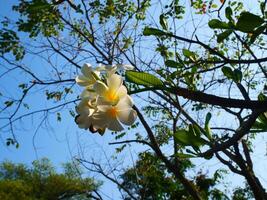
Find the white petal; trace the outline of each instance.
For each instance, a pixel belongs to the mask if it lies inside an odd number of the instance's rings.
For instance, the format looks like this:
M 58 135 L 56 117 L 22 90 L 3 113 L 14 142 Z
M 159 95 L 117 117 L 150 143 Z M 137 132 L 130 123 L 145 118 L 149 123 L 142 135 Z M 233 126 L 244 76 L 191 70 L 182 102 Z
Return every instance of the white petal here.
M 122 84 L 122 77 L 116 74 L 115 74 L 111 75 L 111 76 L 107 78 L 107 84 L 111 91 L 112 90 L 117 91 L 120 87 Z
M 133 102 L 132 98 L 128 95 L 127 95 L 122 98 L 120 100 L 116 106 L 118 110 L 126 110 L 130 108 L 132 108 L 133 104 Z
M 137 115 L 136 111 L 132 109 L 127 109 L 129 110 L 118 111 L 118 117 L 120 121 L 121 122 L 126 125 L 128 125 L 128 126 L 133 124 L 136 119 Z
M 102 96 L 104 96 L 106 92 L 108 89 L 108 88 L 103 82 L 99 81 L 97 81 L 94 85 L 94 89 L 96 92 L 98 94 Z
M 83 91 L 80 96 L 82 99 L 86 99 L 91 100 L 95 98 L 96 97 L 96 93 L 94 92 L 89 91 L 86 89 L 84 90 Z
M 89 80 L 87 77 L 86 77 L 82 75 L 80 75 L 76 77 L 75 80 L 78 85 L 83 86 L 87 86 L 91 84 L 90 78 Z
M 92 122 L 92 118 L 85 115 L 81 115 L 77 117 L 76 120 L 77 125 L 78 123 L 79 128 L 82 128 L 87 129 L 91 126 Z
M 117 65 L 119 69 L 120 68 L 122 70 L 132 70 L 135 68 L 131 65 L 127 64 L 119 64 L 121 65 Z
M 97 105 L 97 109 L 101 112 L 105 112 L 106 113 L 109 109 L 110 111 L 111 106 L 109 105 Z
M 91 76 L 92 69 L 91 65 L 87 63 L 86 64 L 85 63 L 81 69 L 82 74 L 87 77 L 91 77 L 92 75 Z
M 108 116 L 107 116 L 105 112 L 97 111 L 99 112 L 95 112 L 92 116 L 92 123 L 94 127 L 98 129 L 101 128 L 106 128 L 108 125 L 110 120 Z
M 113 120 L 110 120 L 108 126 L 106 127 L 110 130 L 115 131 L 120 131 L 124 129 L 120 123 L 116 118 L 113 118 Z
M 119 89 L 117 90 L 117 94 L 119 98 L 124 98 L 127 94 L 127 90 L 125 86 L 121 85 Z
M 97 67 L 96 66 L 96 71 L 105 71 L 106 70 L 106 66 L 102 64 L 98 64 L 100 65 Z
M 82 100 L 78 105 L 77 107 L 76 105 L 76 109 L 77 113 L 81 114 L 82 113 L 87 112 L 88 107 L 89 109 L 88 104 L 88 100 L 86 99 L 82 99 Z
M 98 106 L 105 105 L 113 105 L 113 102 L 109 101 L 107 101 L 105 97 L 98 96 L 97 99 L 96 103 Z
M 108 78 L 109 77 L 116 73 L 117 69 L 117 67 L 115 66 L 113 66 L 105 71 L 107 71 Z

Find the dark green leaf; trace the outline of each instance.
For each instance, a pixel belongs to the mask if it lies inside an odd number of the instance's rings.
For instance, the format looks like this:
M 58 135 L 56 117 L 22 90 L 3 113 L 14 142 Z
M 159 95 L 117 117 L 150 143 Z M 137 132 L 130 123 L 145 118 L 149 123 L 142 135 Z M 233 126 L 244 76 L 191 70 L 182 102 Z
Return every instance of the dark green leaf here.
M 254 43 L 254 42 L 259 35 L 263 33 L 266 29 L 266 26 L 264 25 L 262 26 L 261 26 L 257 28 L 256 29 L 253 33 L 250 39 L 250 44 Z
M 175 61 L 171 60 L 166 60 L 165 63 L 166 66 L 173 68 L 177 68 L 183 66 L 183 65 Z
M 183 55 L 188 58 L 192 60 L 195 60 L 196 55 L 195 54 L 195 53 L 187 49 L 183 49 Z
M 194 158 L 197 156 L 190 154 L 180 153 L 176 153 L 175 156 L 182 159 Z
M 167 34 L 165 32 L 158 29 L 154 28 L 145 27 L 143 33 L 144 36 L 148 36 L 152 35 L 157 36 L 162 36 Z
M 206 133 L 205 134 L 210 141 L 212 139 L 211 132 L 209 124 L 210 120 L 212 116 L 210 112 L 208 112 L 205 119 L 205 129 Z
M 175 135 L 175 140 L 179 143 L 185 146 L 190 146 L 199 148 L 201 146 L 207 143 L 206 142 L 206 141 L 200 137 L 198 137 L 191 132 L 184 130 L 179 130 L 175 133 L 174 137 Z
M 164 30 L 167 30 L 168 29 L 168 25 L 167 20 L 164 14 L 161 14 L 160 17 L 160 24 Z
M 8 107 L 13 106 L 11 105 L 15 102 L 11 101 L 6 101 L 5 103 L 6 107 Z
M 260 8 L 262 15 L 265 15 L 265 12 L 266 2 L 261 2 L 260 4 Z
M 217 42 L 220 43 L 222 42 L 231 35 L 233 31 L 231 30 L 227 30 L 217 35 Z
M 231 21 L 232 19 L 232 15 L 233 13 L 231 7 L 227 6 L 229 7 L 226 7 L 225 11 L 225 15 L 228 20 Z
M 229 79 L 233 79 L 234 75 L 234 73 L 230 67 L 223 67 L 222 70 L 223 74 Z
M 210 20 L 208 24 L 210 28 L 215 29 L 227 29 L 231 28 L 228 24 L 228 23 L 220 21 L 221 20 L 215 19 L 211 19 L 213 20 Z
M 267 97 L 262 93 L 261 92 L 258 96 L 258 100 L 260 101 L 264 101 L 267 100 Z
M 236 29 L 237 29 L 243 32 L 249 33 L 254 31 L 254 29 L 260 26 L 264 23 L 264 21 L 260 16 L 252 14 L 252 13 L 247 12 L 243 12 L 238 20 L 236 25 Z
M 233 80 L 238 83 L 240 83 L 242 79 L 242 72 L 238 69 L 236 69 L 233 71 L 234 75 Z
M 126 80 L 133 83 L 140 85 L 149 86 L 161 86 L 163 85 L 162 81 L 155 76 L 148 73 L 142 72 L 130 71 L 126 71 Z

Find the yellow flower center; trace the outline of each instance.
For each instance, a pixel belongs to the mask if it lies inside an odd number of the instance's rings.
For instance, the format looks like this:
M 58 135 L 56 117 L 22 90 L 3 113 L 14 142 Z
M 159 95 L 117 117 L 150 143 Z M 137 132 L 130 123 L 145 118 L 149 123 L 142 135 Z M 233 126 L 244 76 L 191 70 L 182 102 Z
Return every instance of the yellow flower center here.
M 111 107 L 107 112 L 109 116 L 113 117 L 111 118 L 116 118 L 118 112 L 116 108 L 117 107 Z
M 113 102 L 117 101 L 118 97 L 118 96 L 114 90 L 108 90 L 106 94 L 106 99 L 111 102 Z

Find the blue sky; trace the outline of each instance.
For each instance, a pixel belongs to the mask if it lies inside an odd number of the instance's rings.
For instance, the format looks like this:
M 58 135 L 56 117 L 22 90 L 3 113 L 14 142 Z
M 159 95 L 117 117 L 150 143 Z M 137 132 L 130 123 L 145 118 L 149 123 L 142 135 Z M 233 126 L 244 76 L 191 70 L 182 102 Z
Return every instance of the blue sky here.
M 0 162 L 7 159 L 16 162 L 21 162 L 29 164 L 36 159 L 44 157 L 48 157 L 55 165 L 59 167 L 61 163 L 69 161 L 74 155 L 83 154 L 88 158 L 93 158 L 103 163 L 109 160 L 111 162 L 118 162 L 111 159 L 115 154 L 115 146 L 108 146 L 108 142 L 112 141 L 114 137 L 109 134 L 102 136 L 78 129 L 72 117 L 66 112 L 62 117 L 62 122 L 57 122 L 55 119 L 55 115 L 50 118 L 49 123 L 47 121 L 48 129 L 44 127 L 39 129 L 36 122 L 41 120 L 41 114 L 33 118 L 29 117 L 26 121 L 22 121 L 22 128 L 18 127 L 18 139 L 20 143 L 20 148 L 8 147 L 4 145 L 0 144 Z M 257 170 L 257 175 L 259 175 L 264 185 L 267 186 L 267 176 L 265 172 L 266 164 L 266 157 L 262 151 L 266 151 L 266 137 L 262 135 L 259 135 L 255 143 L 258 148 L 254 154 L 255 166 Z M 120 155 L 122 164 L 126 166 L 132 164 L 131 156 L 133 156 L 133 161 L 140 148 L 127 148 L 125 152 Z M 1 5 L 0 10 L 0 15 L 12 18 L 14 14 L 11 11 L 11 6 L 17 2 L 16 0 L 0 0 Z M 15 94 L 17 92 L 14 87 L 11 91 L 8 86 L 14 82 L 12 81 L 20 81 L 21 79 L 20 74 L 15 73 L 13 79 L 3 79 L 0 85 L 1 89 Z M 202 168 L 213 172 L 218 166 L 218 162 L 215 160 L 208 162 L 202 160 L 195 163 L 198 165 L 197 170 Z M 104 193 L 114 197 L 110 198 L 115 200 L 119 193 L 114 188 L 112 189 L 111 184 L 107 183 L 103 188 Z M 42 63 L 37 59 L 30 57 L 25 60 L 32 65 L 38 66 L 42 66 Z M 42 98 L 36 90 L 36 95 L 31 99 L 26 100 L 34 105 Z M 235 177 L 234 184 L 238 184 L 241 180 Z M 95 176 L 95 174 L 89 173 L 89 175 Z M 131 138 L 131 134 L 127 137 Z M 228 179 L 230 182 L 232 177 Z M 37 129 L 36 135 L 34 134 Z
M 44 157 L 49 158 L 59 171 L 62 163 L 71 161 L 72 157 L 82 155 L 86 158 L 94 158 L 96 161 L 104 163 L 115 154 L 114 147 L 107 144 L 114 138 L 109 134 L 102 136 L 85 131 L 78 128 L 73 119 L 68 112 L 63 112 L 62 119 L 62 123 L 55 120 L 56 116 L 55 114 L 51 114 L 49 121 L 47 121 L 38 129 L 39 122 L 43 119 L 41 115 L 30 116 L 22 120 L 17 124 L 15 134 L 21 146 L 17 149 L 13 146 L 7 147 L 5 144 L 5 138 L 7 137 L 7 133 L 1 133 L 0 150 L 0 161 L 9 160 L 18 163 L 25 163 L 29 165 L 36 159 Z M 24 79 L 23 74 L 15 72 L 6 77 L 1 78 L 0 90 L 2 93 L 6 92 L 14 96 L 20 93 L 16 87 L 10 87 L 19 84 Z M 12 11 L 11 6 L 17 3 L 17 0 L 0 0 L 0 14 L 1 18 L 7 16 L 12 19 L 17 16 Z M 39 98 L 44 98 L 38 91 L 34 91 L 34 95 L 24 100 L 32 107 L 32 111 L 38 109 L 38 106 L 53 106 L 53 103 L 45 103 Z M 105 199 L 117 199 L 119 194 L 114 185 L 106 181 L 101 190 L 103 194 L 107 195 Z M 44 65 L 40 59 L 32 57 L 26 57 L 23 62 L 37 68 L 38 69 Z M 94 177 L 98 180 L 102 180 L 102 177 L 85 170 L 86 175 Z M 2 72 L 1 66 L 2 68 L 7 64 L 0 60 L 0 72 Z M 1 121 L 1 126 L 7 121 Z

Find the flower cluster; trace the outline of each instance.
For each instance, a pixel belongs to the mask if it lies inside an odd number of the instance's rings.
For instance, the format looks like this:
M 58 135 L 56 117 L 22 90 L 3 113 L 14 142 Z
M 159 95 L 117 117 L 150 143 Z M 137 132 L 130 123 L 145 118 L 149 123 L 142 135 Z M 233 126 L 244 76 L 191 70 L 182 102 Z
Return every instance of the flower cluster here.
M 107 66 L 101 65 L 93 69 L 90 64 L 85 64 L 81 69 L 82 75 L 76 76 L 76 83 L 81 86 L 85 88 L 80 96 L 81 96 L 81 101 L 76 108 L 78 114 L 75 120 L 79 127 L 84 129 L 88 129 L 92 132 L 98 132 L 101 134 L 103 134 L 106 128 L 113 131 L 119 131 L 123 130 L 122 124 L 129 126 L 133 124 L 136 118 L 136 112 L 133 108 L 133 101 L 131 97 L 127 94 L 127 90 L 123 83 L 123 78 L 115 72 L 121 68 L 129 69 L 132 66 L 125 65 L 117 66 Z

